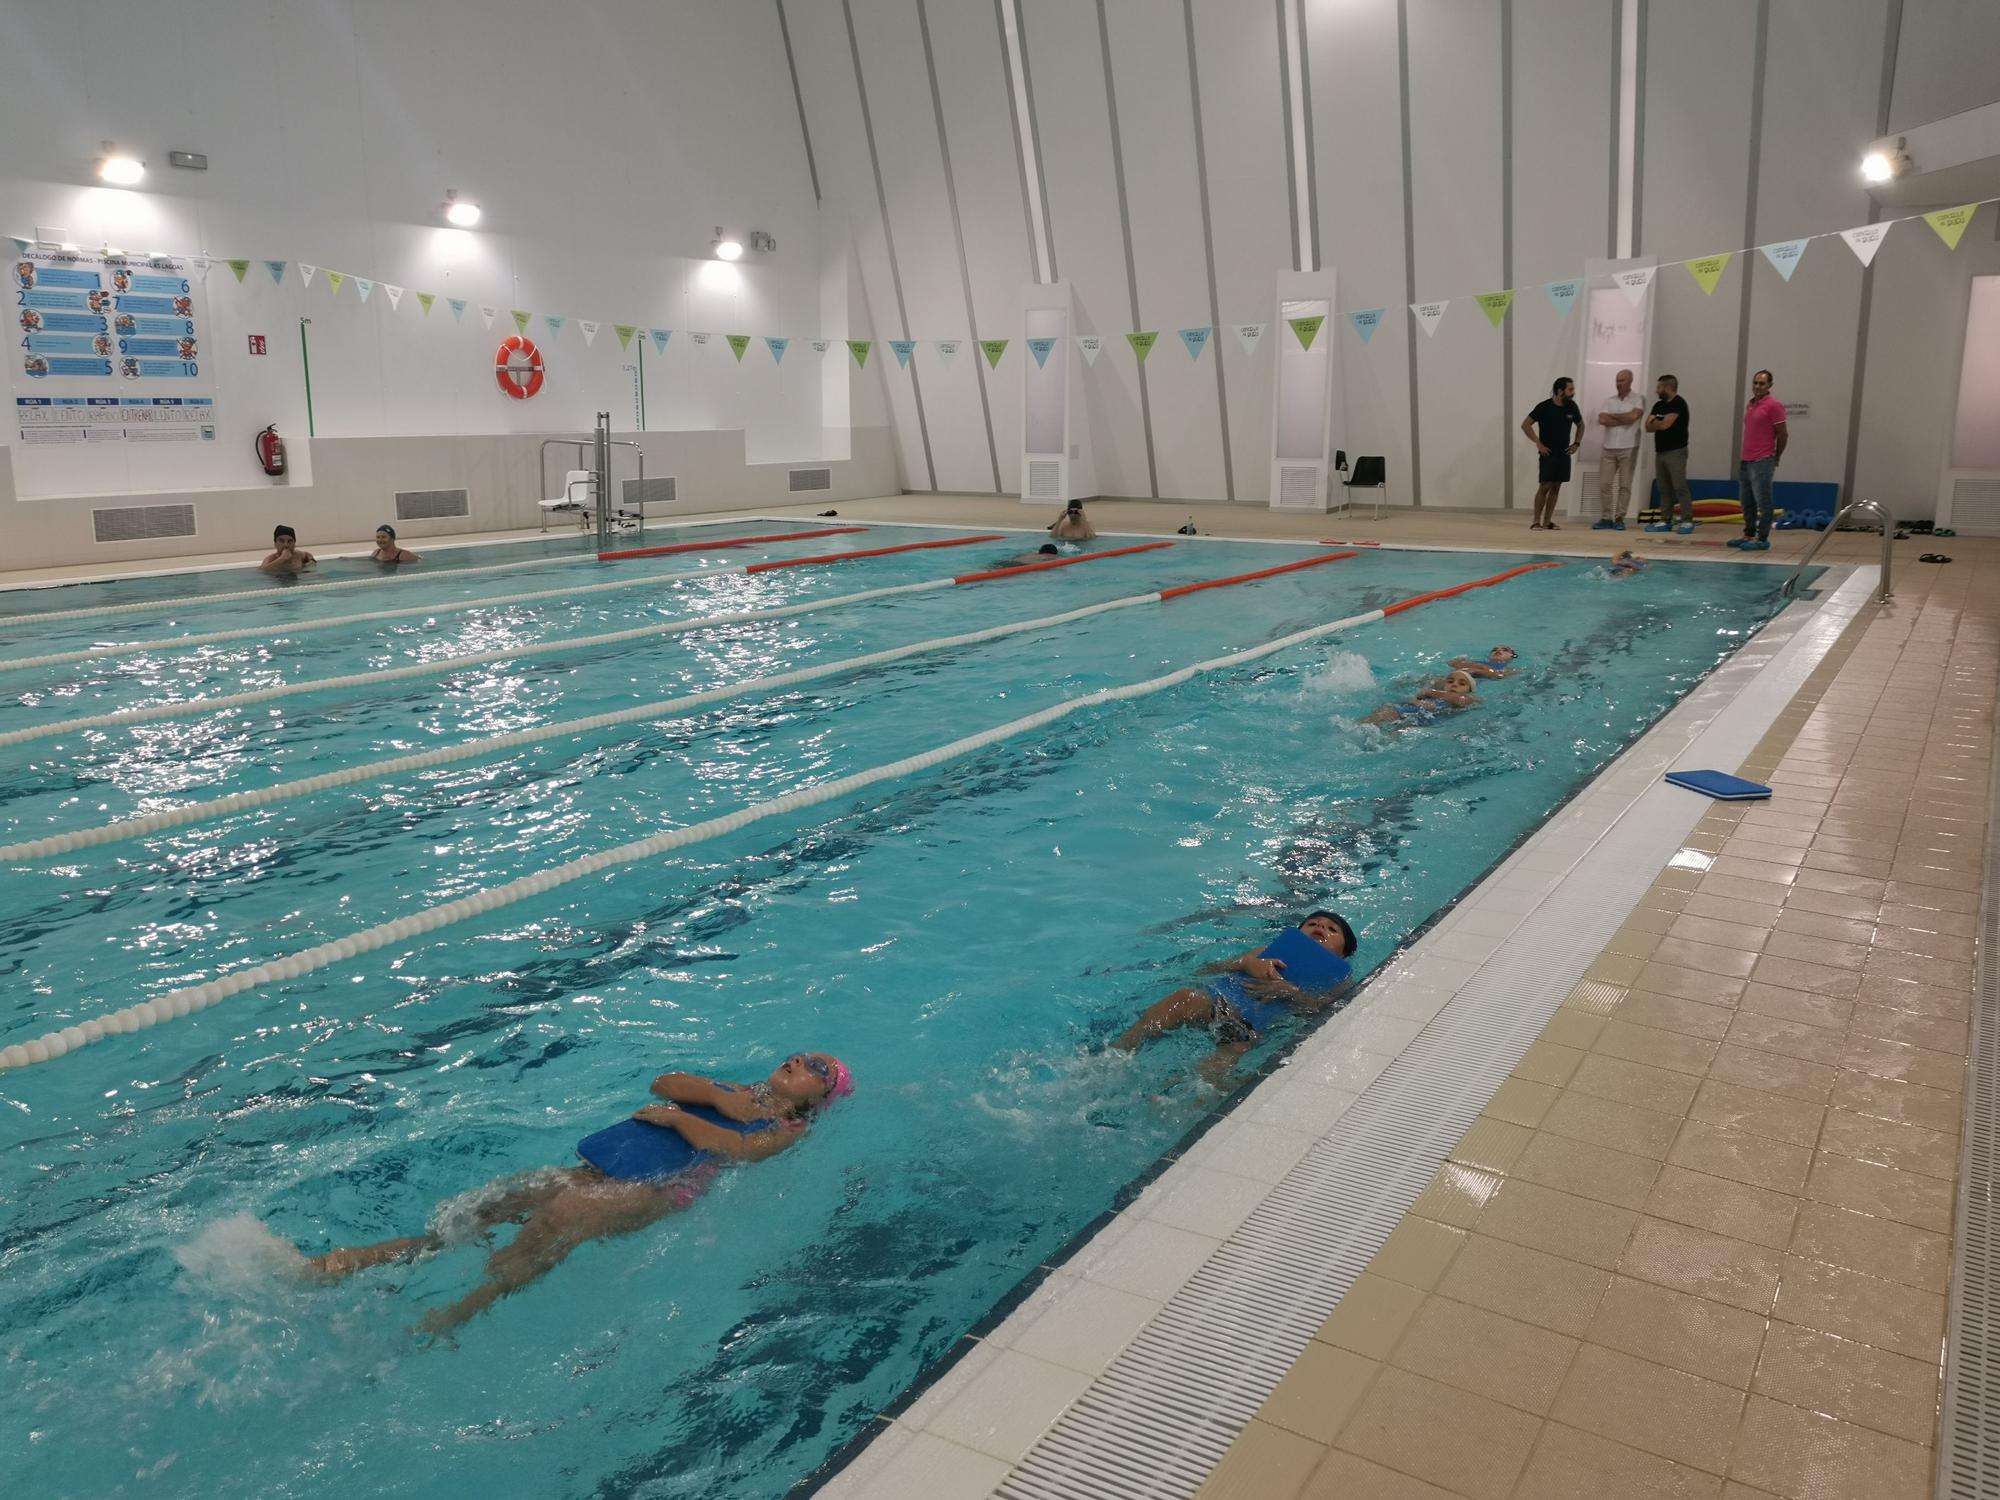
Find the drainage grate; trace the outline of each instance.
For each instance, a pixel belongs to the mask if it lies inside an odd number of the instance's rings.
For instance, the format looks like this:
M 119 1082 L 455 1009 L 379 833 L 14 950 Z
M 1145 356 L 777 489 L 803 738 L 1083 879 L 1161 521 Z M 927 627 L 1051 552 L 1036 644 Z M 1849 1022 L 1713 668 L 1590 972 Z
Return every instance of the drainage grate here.
M 104 543 L 196 536 L 194 508 L 190 503 L 152 506 L 93 509 L 94 541 Z
M 398 521 L 408 521 L 469 516 L 469 491 L 464 488 L 398 492 L 394 494 L 395 515 Z
M 1994 946 L 2000 939 L 2000 841 L 1993 818 L 1999 804 L 1989 799 L 1986 859 L 1979 927 L 1977 986 L 1960 1166 L 1960 1181 L 1942 1410 L 1942 1438 L 1937 1493 L 1941 1500 L 1977 1500 L 2000 1496 L 2000 1241 L 2000 1058 L 2000 967 Z M 2000 798 L 2000 751 L 1996 753 L 1990 791 Z
M 788 487 L 791 492 L 826 490 L 830 489 L 830 468 L 811 468 L 809 469 L 796 469 L 788 471 Z

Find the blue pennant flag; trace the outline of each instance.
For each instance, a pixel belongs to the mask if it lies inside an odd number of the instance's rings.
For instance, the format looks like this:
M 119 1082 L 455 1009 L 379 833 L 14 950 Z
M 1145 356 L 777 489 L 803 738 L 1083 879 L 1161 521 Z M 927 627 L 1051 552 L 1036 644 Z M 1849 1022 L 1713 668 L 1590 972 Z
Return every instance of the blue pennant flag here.
M 674 330 L 654 328 L 649 331 L 656 348 L 656 354 L 662 354 Z
M 1179 336 L 1192 359 L 1198 360 L 1212 334 L 1212 328 L 1208 327 L 1186 328 L 1178 330 Z
M 776 363 L 781 363 L 790 341 L 789 337 L 781 337 L 765 336 L 764 340 Z
M 907 368 L 916 345 L 914 340 L 903 339 L 888 341 L 899 363 L 899 367 Z
M 1761 253 L 1786 282 L 1790 280 L 1809 240 L 1804 238 L 1760 246 Z
M 1035 337 L 1025 340 L 1039 368 L 1045 367 L 1047 357 L 1058 341 L 1052 337 Z
M 1380 324 L 1386 309 L 1377 309 L 1352 311 L 1347 315 L 1352 327 L 1365 345 L 1369 343 Z
M 453 313 L 455 321 L 461 321 L 468 304 L 467 299 L 448 298 L 448 303 Z
M 1560 315 L 1567 316 L 1582 287 L 1582 279 L 1570 279 L 1545 284 L 1544 290 L 1551 304 Z
M 545 322 L 552 336 L 559 336 L 565 323 L 565 317 L 561 315 L 548 315 L 544 314 Z
M 267 260 L 264 262 L 275 284 L 282 283 L 288 262 L 281 260 Z

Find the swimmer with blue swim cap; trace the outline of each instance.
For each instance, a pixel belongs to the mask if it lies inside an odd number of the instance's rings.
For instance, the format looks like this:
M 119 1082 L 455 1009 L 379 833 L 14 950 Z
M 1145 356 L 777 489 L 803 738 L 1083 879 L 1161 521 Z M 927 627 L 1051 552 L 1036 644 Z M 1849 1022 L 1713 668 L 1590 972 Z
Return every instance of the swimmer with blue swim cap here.
M 1451 668 L 1465 672 L 1476 678 L 1503 678 L 1522 670 L 1521 657 L 1514 647 L 1496 644 L 1484 658 L 1460 657 L 1453 658 L 1446 664 Z
M 1222 976 L 1209 987 L 1179 989 L 1148 1009 L 1113 1045 L 1128 1052 L 1175 1029 L 1206 1025 L 1216 1036 L 1216 1050 L 1199 1069 L 1205 1078 L 1218 1085 L 1238 1059 L 1287 1013 L 1319 1011 L 1333 1002 L 1347 985 L 1357 941 L 1351 925 L 1336 912 L 1320 910 L 1258 949 L 1204 966 L 1201 973 Z
M 761 1083 L 740 1087 L 689 1073 L 666 1073 L 653 1080 L 650 1091 L 662 1101 L 578 1143 L 582 1165 L 536 1170 L 498 1180 L 474 1196 L 464 1228 L 483 1240 L 504 1223 L 522 1226 L 511 1242 L 488 1257 L 483 1283 L 467 1296 L 426 1316 L 420 1327 L 431 1334 L 454 1328 L 501 1298 L 532 1283 L 589 1240 L 637 1231 L 698 1201 L 725 1164 L 763 1160 L 798 1144 L 817 1115 L 855 1090 L 852 1074 L 841 1060 L 820 1051 L 792 1054 Z M 415 1259 L 443 1248 L 458 1238 L 442 1227 L 429 1233 L 324 1253 L 304 1261 L 311 1278 L 331 1282 L 373 1266 Z

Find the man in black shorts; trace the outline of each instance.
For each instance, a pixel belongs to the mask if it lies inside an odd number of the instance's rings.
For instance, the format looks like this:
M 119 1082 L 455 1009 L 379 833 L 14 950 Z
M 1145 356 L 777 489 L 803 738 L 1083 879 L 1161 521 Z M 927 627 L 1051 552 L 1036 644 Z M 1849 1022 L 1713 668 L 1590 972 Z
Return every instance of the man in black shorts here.
M 1521 430 L 1534 444 L 1539 455 L 1538 486 L 1534 498 L 1534 517 L 1531 529 L 1559 530 L 1553 520 L 1559 489 L 1571 476 L 1571 459 L 1580 445 L 1584 421 L 1574 400 L 1575 382 L 1567 376 L 1553 382 L 1551 397 L 1538 403 L 1522 422 Z

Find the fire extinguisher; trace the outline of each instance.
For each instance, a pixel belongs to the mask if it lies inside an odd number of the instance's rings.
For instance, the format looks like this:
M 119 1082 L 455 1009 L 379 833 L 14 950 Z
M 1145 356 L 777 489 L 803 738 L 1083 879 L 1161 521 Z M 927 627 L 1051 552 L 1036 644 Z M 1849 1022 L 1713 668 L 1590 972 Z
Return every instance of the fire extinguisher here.
M 272 477 L 283 477 L 287 470 L 286 450 L 284 442 L 271 424 L 257 434 L 255 441 L 255 452 L 265 474 Z

